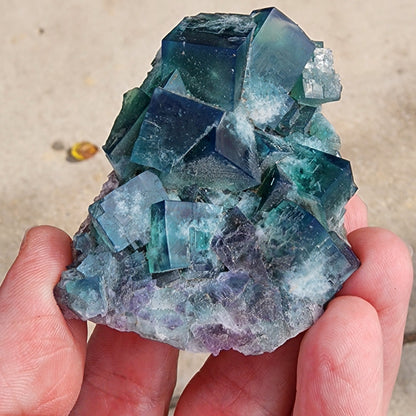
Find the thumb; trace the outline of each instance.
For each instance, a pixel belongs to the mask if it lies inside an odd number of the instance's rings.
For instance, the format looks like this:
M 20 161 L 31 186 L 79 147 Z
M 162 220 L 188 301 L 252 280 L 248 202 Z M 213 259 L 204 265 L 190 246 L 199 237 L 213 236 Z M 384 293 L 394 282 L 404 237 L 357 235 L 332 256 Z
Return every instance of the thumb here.
M 44 226 L 31 229 L 27 232 L 19 253 L 0 289 L 0 414 L 25 414 L 38 415 L 67 414 L 75 402 L 81 385 L 86 347 L 86 324 L 79 321 L 66 322 L 53 296 L 53 289 L 62 271 L 71 261 L 71 253 L 70 238 L 63 232 L 53 227 Z

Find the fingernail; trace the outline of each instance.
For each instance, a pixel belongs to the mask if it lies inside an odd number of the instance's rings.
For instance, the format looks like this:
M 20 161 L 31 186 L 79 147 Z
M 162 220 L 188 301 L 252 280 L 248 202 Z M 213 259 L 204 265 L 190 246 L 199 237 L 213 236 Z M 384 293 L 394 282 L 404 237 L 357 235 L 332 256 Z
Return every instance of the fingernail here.
M 34 227 L 30 227 L 26 229 L 23 236 L 20 246 L 19 252 L 21 252 L 25 246 L 27 241 L 27 236 L 30 231 Z
M 414 251 L 413 247 L 409 244 L 407 244 L 407 245 L 410 255 L 411 259 L 413 257 Z

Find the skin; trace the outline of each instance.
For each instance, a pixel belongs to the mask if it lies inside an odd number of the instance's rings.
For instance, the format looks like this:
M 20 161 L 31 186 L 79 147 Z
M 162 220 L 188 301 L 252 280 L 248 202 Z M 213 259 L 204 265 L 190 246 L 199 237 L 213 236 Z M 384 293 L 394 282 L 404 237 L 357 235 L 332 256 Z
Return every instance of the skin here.
M 216 357 L 210 357 L 188 385 L 178 403 L 175 416 L 201 416 L 352 415 L 386 415 L 399 366 L 404 329 L 413 276 L 409 249 L 397 236 L 386 230 L 367 227 L 366 206 L 357 198 L 353 198 L 348 205 L 345 223 L 349 240 L 362 264 L 328 306 L 320 319 L 306 332 L 287 342 L 273 353 L 246 357 L 234 351 L 223 351 Z M 18 255 L 0 288 L 0 415 L 73 415 L 140 415 L 153 416 L 166 414 L 175 383 L 178 351 L 167 345 L 144 339 L 134 333 L 121 333 L 102 326 L 97 326 L 88 344 L 86 323 L 76 320 L 65 320 L 53 297 L 53 289 L 62 271 L 71 261 L 70 237 L 54 227 L 41 226 L 27 232 Z

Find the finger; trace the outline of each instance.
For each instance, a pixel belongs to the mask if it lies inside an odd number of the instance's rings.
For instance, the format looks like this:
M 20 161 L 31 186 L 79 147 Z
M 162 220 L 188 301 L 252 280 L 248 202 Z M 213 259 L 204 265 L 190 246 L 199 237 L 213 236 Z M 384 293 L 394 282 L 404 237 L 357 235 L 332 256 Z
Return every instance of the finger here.
M 53 289 L 62 271 L 71 261 L 70 239 L 65 233 L 55 228 L 45 226 L 31 229 L 27 234 L 17 258 L 6 277 L 0 289 L 0 387 L 0 414 L 17 414 L 46 415 L 67 414 L 74 404 L 81 385 L 86 345 L 86 323 L 75 322 L 68 326 L 53 296 Z
M 176 379 L 176 371 L 178 351 L 171 346 L 142 338 L 134 333 L 123 333 L 104 326 L 97 326 L 94 331 L 89 342 L 84 380 L 80 395 L 76 405 L 71 415 L 98 415 L 102 416 L 115 415 L 159 416 L 167 414 Z
M 382 330 L 384 351 L 384 411 L 386 413 L 397 374 L 400 362 L 404 330 L 413 278 L 412 264 L 409 251 L 404 243 L 396 236 L 390 232 L 376 228 L 368 228 L 353 232 L 349 236 L 349 240 L 355 252 L 361 261 L 362 265 L 347 281 L 339 294 L 343 295 L 358 296 L 364 299 L 374 307 L 378 314 Z
M 297 358 L 301 335 L 288 341 L 281 347 L 272 353 L 267 353 L 257 356 L 246 356 L 234 351 L 223 351 L 216 357 L 210 357 L 202 368 L 188 384 L 179 401 L 176 409 L 175 416 L 197 415 L 201 416 L 224 415 L 231 416 L 254 415 L 258 416 L 283 415 L 289 414 L 292 407 L 295 395 Z
M 349 233 L 360 228 L 367 227 L 367 207 L 358 195 L 354 195 L 349 201 L 346 206 L 346 211 L 344 219 L 344 226 L 348 234 Z
M 344 296 L 335 299 L 329 304 L 328 308 L 319 320 L 304 336 L 299 353 L 297 392 L 293 415 L 323 416 L 342 415 L 380 415 L 382 407 L 383 387 L 383 354 L 381 329 L 377 313 L 370 304 L 358 297 Z

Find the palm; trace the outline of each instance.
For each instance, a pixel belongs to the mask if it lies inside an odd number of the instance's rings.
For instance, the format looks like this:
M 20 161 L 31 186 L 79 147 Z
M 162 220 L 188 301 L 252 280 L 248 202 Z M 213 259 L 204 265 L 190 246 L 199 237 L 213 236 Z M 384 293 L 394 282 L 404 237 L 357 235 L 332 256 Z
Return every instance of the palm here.
M 402 338 L 412 278 L 411 265 L 407 249 L 399 239 L 386 231 L 375 229 L 360 229 L 350 235 L 350 240 L 363 265 L 346 284 L 336 299 L 330 303 L 325 313 L 309 331 L 289 341 L 273 353 L 247 357 L 233 351 L 224 351 L 217 357 L 210 357 L 201 370 L 188 385 L 177 406 L 176 415 L 226 416 L 298 414 L 302 415 L 363 414 L 385 414 L 399 365 Z M 87 348 L 85 323 L 64 320 L 53 298 L 52 289 L 63 267 L 70 262 L 69 239 L 56 229 L 44 228 L 32 231 L 0 290 L 0 414 L 67 415 L 73 407 L 71 415 L 162 415 L 166 413 L 176 378 L 177 350 L 167 345 L 143 339 L 135 334 L 120 333 L 105 327 L 97 326 Z M 346 221 L 348 232 L 366 226 L 365 208 L 356 198 L 350 205 Z

